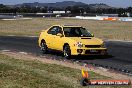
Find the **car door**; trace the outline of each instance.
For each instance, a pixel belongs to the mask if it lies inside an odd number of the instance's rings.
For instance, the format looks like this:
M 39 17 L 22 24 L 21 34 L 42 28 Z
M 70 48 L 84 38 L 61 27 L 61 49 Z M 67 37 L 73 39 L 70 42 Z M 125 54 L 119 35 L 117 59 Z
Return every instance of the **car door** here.
M 63 50 L 63 46 L 64 42 L 63 43 L 64 39 L 63 41 L 64 37 L 62 36 L 57 36 L 58 33 L 61 33 L 63 36 L 63 32 L 61 27 L 57 26 L 56 29 L 56 35 L 54 37 L 53 44 L 53 48 L 56 50 L 61 50 L 62 51 Z
M 54 49 L 54 39 L 56 35 L 56 27 L 54 26 L 50 28 L 47 32 L 48 36 L 47 34 L 46 41 L 48 48 L 53 49 Z

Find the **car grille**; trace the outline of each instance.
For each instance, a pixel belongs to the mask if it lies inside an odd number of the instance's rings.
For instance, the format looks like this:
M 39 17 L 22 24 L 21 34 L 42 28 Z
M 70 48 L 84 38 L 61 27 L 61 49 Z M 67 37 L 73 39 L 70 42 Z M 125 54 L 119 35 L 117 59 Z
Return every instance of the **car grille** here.
M 101 50 L 99 50 L 96 52 L 91 52 L 90 50 L 86 50 L 85 53 L 86 54 L 101 54 Z
M 100 45 L 85 45 L 86 48 L 100 48 L 102 46 Z

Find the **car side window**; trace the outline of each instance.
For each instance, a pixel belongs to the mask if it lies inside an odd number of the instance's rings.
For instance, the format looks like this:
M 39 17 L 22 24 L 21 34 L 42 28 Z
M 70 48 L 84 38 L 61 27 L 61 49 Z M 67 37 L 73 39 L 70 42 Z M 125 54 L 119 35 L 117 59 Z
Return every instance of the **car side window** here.
M 56 27 L 52 27 L 52 29 L 51 27 L 47 33 L 50 34 L 55 35 L 56 33 Z
M 59 33 L 63 33 L 61 28 L 56 26 L 57 27 L 53 27 L 50 29 L 49 30 L 47 33 L 49 34 L 56 35 Z
M 56 34 L 61 33 L 62 35 L 63 32 L 61 27 L 56 27 L 57 29 L 56 30 Z

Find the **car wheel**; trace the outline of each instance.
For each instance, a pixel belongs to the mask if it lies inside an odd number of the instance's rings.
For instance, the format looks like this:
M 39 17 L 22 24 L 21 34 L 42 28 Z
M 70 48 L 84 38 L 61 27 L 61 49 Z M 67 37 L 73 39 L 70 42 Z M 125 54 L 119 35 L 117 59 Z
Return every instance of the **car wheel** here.
M 63 53 L 65 58 L 68 59 L 71 57 L 71 52 L 69 44 L 68 46 L 67 44 L 64 48 Z
M 47 51 L 47 47 L 46 42 L 43 41 L 41 44 L 41 50 L 44 55 Z

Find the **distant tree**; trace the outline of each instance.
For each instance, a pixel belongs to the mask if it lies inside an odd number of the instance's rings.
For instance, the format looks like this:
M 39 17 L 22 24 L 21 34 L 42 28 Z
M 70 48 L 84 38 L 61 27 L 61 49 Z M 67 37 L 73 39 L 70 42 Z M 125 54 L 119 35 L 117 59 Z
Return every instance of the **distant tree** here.
M 96 13 L 101 14 L 103 13 L 103 9 L 101 8 L 97 8 L 96 11 Z
M 71 13 L 74 14 L 80 14 L 80 12 L 81 12 L 79 7 L 77 6 L 73 6 L 71 10 Z
M 120 8 L 116 10 L 118 11 L 116 12 L 121 13 L 125 13 L 125 9 L 124 8 Z
M 49 11 L 51 12 L 55 10 L 55 8 L 53 7 L 49 7 L 48 10 Z
M 85 10 L 87 13 L 91 13 L 91 11 L 90 7 L 86 7 Z
M 0 5 L 0 13 L 7 13 L 8 11 L 8 9 L 5 5 L 1 4 Z
M 31 13 L 32 12 L 32 8 L 30 6 L 26 5 L 21 7 L 16 7 L 17 12 L 22 13 Z
M 71 11 L 73 9 L 71 8 L 73 7 L 69 6 L 65 8 L 65 11 Z
M 0 4 L 0 8 L 6 8 L 6 6 L 2 4 Z
M 39 12 L 46 13 L 47 13 L 47 7 L 41 7 L 40 9 L 41 11 Z
M 118 16 L 121 17 L 127 17 L 126 11 L 127 12 L 125 8 L 120 8 L 118 9 L 117 10 Z
M 83 15 L 85 11 L 86 10 L 82 7 L 79 7 L 80 13 L 80 15 Z
M 132 7 L 128 7 L 127 10 L 127 12 L 132 13 Z

